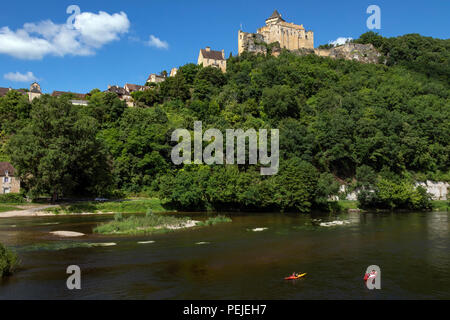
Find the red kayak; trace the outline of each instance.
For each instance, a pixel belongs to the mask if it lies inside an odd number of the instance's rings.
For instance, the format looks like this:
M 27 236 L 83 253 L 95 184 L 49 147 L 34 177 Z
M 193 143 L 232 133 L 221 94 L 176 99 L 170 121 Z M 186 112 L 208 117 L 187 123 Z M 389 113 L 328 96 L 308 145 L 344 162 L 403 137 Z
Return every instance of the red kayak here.
M 297 276 L 290 276 L 285 278 L 285 280 L 296 280 L 301 278 L 305 276 L 306 274 L 305 272 L 304 274 L 300 274 Z

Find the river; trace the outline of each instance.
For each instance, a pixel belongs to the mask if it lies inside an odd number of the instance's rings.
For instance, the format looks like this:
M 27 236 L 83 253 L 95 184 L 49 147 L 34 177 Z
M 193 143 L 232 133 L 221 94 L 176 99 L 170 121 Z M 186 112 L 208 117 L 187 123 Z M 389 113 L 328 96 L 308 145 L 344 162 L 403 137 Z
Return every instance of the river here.
M 12 276 L 0 281 L 0 299 L 450 299 L 450 212 L 416 213 L 354 213 L 336 216 L 324 215 L 260 214 L 232 215 L 233 222 L 215 226 L 198 228 L 151 236 L 104 236 L 92 234 L 92 228 L 102 221 L 110 220 L 112 216 L 66 216 L 0 219 L 0 242 L 16 250 L 21 260 L 21 268 Z M 362 279 L 369 265 L 378 265 L 381 269 L 381 290 L 367 290 Z M 82 271 L 81 290 L 70 291 L 66 287 L 66 268 L 70 265 L 78 265 Z M 80 239 L 62 239 L 51 236 L 49 232 L 59 230 L 74 231 L 88 234 Z M 308 273 L 306 278 L 288 283 L 284 277 L 294 272 Z M 116 243 L 115 246 L 80 246 L 94 243 Z M 330 221 L 343 221 L 342 225 L 319 225 Z

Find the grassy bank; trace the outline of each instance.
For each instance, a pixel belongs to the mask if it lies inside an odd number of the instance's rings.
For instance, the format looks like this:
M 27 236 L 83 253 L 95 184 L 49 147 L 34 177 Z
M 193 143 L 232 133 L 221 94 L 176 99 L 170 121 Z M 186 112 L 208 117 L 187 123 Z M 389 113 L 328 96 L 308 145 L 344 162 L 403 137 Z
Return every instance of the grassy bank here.
M 0 213 L 3 212 L 14 211 L 23 210 L 23 209 L 13 205 L 7 204 L 0 204 Z
M 18 259 L 16 254 L 7 248 L 0 244 L 0 278 L 12 274 L 15 268 L 18 264 Z
M 124 219 L 120 214 L 116 214 L 115 220 L 100 225 L 93 229 L 95 233 L 104 234 L 115 234 L 136 235 L 143 234 L 164 233 L 172 230 L 184 228 L 189 226 L 195 226 L 195 222 L 191 225 L 191 219 L 187 217 L 181 217 L 181 218 L 170 216 L 154 214 L 147 214 L 143 217 L 132 216 Z
M 221 223 L 233 222 L 230 218 L 221 215 L 209 218 L 204 221 L 194 221 L 187 217 L 176 217 L 167 215 L 155 214 L 150 210 L 148 210 L 145 216 L 132 216 L 124 219 L 121 213 L 116 213 L 114 220 L 100 225 L 94 229 L 94 233 L 105 234 L 115 234 L 134 235 L 145 234 L 164 233 L 175 230 L 188 228 L 198 226 L 212 226 Z
M 434 200 L 436 201 L 432 201 L 432 207 L 434 211 L 449 211 L 450 209 L 450 201 L 442 200 Z
M 141 199 L 121 201 L 111 202 L 85 202 L 66 205 L 60 205 L 54 208 L 49 208 L 44 211 L 56 214 L 64 214 L 87 213 L 145 213 L 149 209 L 156 213 L 161 212 L 165 212 L 168 210 L 163 207 L 160 200 L 155 198 L 150 199 Z

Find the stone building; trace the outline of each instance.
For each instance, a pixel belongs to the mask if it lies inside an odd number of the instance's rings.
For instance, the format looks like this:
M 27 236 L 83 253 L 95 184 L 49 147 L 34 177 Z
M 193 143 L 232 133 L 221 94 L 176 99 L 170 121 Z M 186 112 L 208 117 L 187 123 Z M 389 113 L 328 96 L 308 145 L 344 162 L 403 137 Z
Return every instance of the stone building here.
M 176 76 L 176 75 L 178 71 L 178 69 L 176 68 L 172 68 L 170 72 L 170 77 L 172 77 Z
M 305 30 L 304 25 L 297 25 L 293 23 L 286 22 L 276 9 L 271 16 L 265 21 L 266 25 L 257 30 L 257 34 L 245 33 L 240 30 L 238 36 L 239 55 L 246 51 L 258 53 L 265 53 L 264 43 L 267 44 L 278 42 L 282 50 L 283 49 L 291 50 L 308 49 L 314 49 L 314 32 Z
M 29 101 L 32 102 L 35 98 L 39 98 L 42 94 L 41 88 L 39 84 L 36 82 L 35 82 L 30 85 L 30 90 L 28 93 Z
M 125 101 L 128 107 L 133 107 L 134 105 L 130 92 L 124 88 L 114 85 L 115 86 L 108 85 L 108 89 L 104 92 L 111 92 L 117 94 L 118 98 L 122 101 Z
M 9 91 L 13 90 L 18 92 L 24 95 L 28 96 L 29 101 L 32 102 L 34 98 L 39 98 L 42 94 L 40 85 L 36 82 L 35 82 L 30 85 L 30 90 L 28 91 L 24 89 L 1 88 L 0 89 L 0 97 L 5 96 Z
M 15 176 L 16 172 L 15 168 L 8 162 L 0 162 L 0 194 L 17 193 L 21 192 L 20 191 L 20 179 Z
M 200 49 L 198 60 L 198 65 L 203 65 L 203 67 L 211 66 L 216 67 L 222 70 L 222 72 L 226 72 L 227 62 L 225 58 L 225 54 L 224 50 L 220 51 L 216 51 L 212 50 L 209 46 L 204 49 Z
M 160 83 L 165 81 L 166 79 L 166 77 L 162 75 L 158 75 L 153 73 L 154 74 L 150 74 L 147 80 L 147 83 Z
M 149 87 L 140 85 L 132 84 L 127 84 L 129 83 L 125 84 L 124 89 L 130 93 L 140 91 L 144 91 L 148 89 L 149 89 Z

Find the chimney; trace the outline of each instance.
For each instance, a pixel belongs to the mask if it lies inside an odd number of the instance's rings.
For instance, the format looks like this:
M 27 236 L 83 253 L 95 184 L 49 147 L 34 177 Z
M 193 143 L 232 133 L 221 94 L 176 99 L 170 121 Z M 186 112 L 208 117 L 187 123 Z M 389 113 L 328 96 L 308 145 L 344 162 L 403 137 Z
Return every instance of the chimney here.
M 207 53 L 208 52 L 212 51 L 211 50 L 211 49 L 208 45 L 206 48 Z
M 225 60 L 225 53 L 223 48 L 222 50 L 222 55 Z

